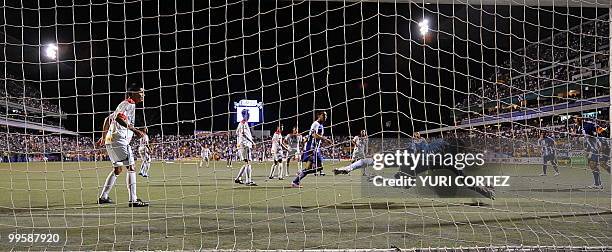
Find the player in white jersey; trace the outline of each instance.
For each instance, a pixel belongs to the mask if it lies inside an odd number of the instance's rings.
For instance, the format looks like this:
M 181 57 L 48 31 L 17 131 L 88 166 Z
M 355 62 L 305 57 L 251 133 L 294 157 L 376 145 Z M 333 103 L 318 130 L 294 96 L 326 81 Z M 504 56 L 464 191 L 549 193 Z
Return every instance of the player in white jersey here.
M 241 111 L 242 119 L 239 124 L 236 130 L 237 140 L 238 158 L 245 163 L 241 168 L 234 181 L 236 183 L 240 184 L 244 184 L 248 186 L 257 186 L 252 180 L 251 154 L 254 143 L 248 123 L 249 115 L 249 111 L 245 109 Z M 245 179 L 246 180 L 242 181 L 242 177 L 243 173 L 245 175 Z
M 104 120 L 103 129 L 103 135 L 97 143 L 100 145 L 104 144 L 113 166 L 114 170 L 109 173 L 101 192 L 98 202 L 100 204 L 106 204 L 113 203 L 109 196 L 109 194 L 118 176 L 121 172 L 124 166 L 127 170 L 126 183 L 129 193 L 129 207 L 145 207 L 150 205 L 146 202 L 141 201 L 136 194 L 136 173 L 134 167 L 134 160 L 130 144 L 133 135 L 136 134 L 137 137 L 142 137 L 146 134 L 134 127 L 135 111 L 136 104 L 142 102 L 144 98 L 144 90 L 140 89 L 130 89 L 127 93 L 127 99 L 121 102 L 117 107 L 115 111 Z
M 142 161 L 139 173 L 142 177 L 149 177 L 149 173 L 148 173 L 151 163 L 150 151 L 149 144 L 148 129 L 144 127 L 143 131 L 145 135 L 139 139 L 139 143 L 138 152 Z
M 211 155 L 211 151 L 207 144 L 203 144 L 205 145 L 201 148 L 201 160 L 199 164 L 199 167 L 202 167 L 203 163 L 206 162 L 206 167 L 208 168 Z
M 288 171 L 285 169 L 283 169 L 283 161 L 285 157 L 285 150 L 288 150 L 288 147 L 284 143 L 282 135 L 283 125 L 279 125 L 272 137 L 272 144 L 271 151 L 273 159 L 273 164 L 270 171 L 269 179 L 274 179 L 274 171 L 278 168 L 277 176 L 279 180 L 282 180 L 284 176 L 288 176 Z M 285 174 L 283 175 L 283 170 Z
M 286 169 L 288 172 L 289 165 L 291 160 L 293 159 L 298 160 L 298 170 L 302 170 L 302 162 L 299 162 L 301 152 L 300 151 L 300 145 L 302 142 L 302 137 L 299 133 L 299 131 L 297 127 L 293 127 L 292 132 L 292 133 L 287 135 L 284 140 L 289 149 L 288 150 L 286 165 Z

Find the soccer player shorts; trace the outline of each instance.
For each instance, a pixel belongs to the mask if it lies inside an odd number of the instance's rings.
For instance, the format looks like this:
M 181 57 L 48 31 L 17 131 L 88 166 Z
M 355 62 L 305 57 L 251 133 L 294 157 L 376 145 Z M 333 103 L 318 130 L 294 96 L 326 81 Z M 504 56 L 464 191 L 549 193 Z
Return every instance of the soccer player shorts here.
M 308 151 L 303 152 L 301 161 L 304 162 L 310 162 L 313 164 L 313 168 L 315 168 L 322 167 L 322 163 L 323 159 L 321 154 L 320 151 L 316 150 L 308 150 Z
M 114 167 L 127 166 L 134 165 L 134 159 L 130 145 L 115 143 L 111 143 L 105 145 L 107 152 L 112 163 Z
M 358 152 L 353 152 L 352 159 L 353 160 L 358 160 L 363 159 L 365 158 L 365 154 L 363 152 L 357 151 Z
M 284 158 L 283 153 L 283 151 L 282 150 L 278 150 L 272 153 L 272 154 L 274 161 L 278 161 L 283 159 Z
M 549 154 L 551 155 L 547 155 L 543 156 L 543 162 L 545 163 L 549 161 L 551 162 L 555 160 L 555 155 L 553 154 Z
M 245 161 L 250 161 L 252 160 L 251 155 L 251 148 L 248 147 L 243 145 L 239 148 L 238 149 L 238 156 L 240 160 Z
M 288 155 L 286 156 L 291 157 L 296 157 L 300 158 L 299 157 L 300 150 L 297 148 L 293 148 L 288 151 Z

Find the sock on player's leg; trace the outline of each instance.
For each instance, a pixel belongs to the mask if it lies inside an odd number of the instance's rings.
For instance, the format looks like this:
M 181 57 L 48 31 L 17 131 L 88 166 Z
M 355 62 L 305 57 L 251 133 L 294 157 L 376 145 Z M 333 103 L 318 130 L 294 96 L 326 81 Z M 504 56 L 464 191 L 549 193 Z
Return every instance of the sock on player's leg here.
M 146 169 L 147 163 L 146 161 L 143 161 L 140 168 L 139 173 L 141 173 L 141 174 L 146 176 L 146 171 L 147 173 Z
M 545 164 L 543 164 L 542 169 L 542 174 L 546 174 L 547 172 L 547 165 Z
M 291 158 L 289 158 L 286 160 L 285 169 L 285 176 L 289 176 L 288 170 L 289 168 Z
M 245 181 L 247 184 L 252 182 L 252 171 L 250 163 L 248 166 L 247 164 L 245 169 L 246 175 L 246 181 Z
M 278 178 L 283 178 L 283 164 L 284 163 L 280 162 L 277 167 L 278 171 L 277 174 Z
M 284 169 L 285 175 L 283 176 L 287 177 L 289 176 L 288 169 L 289 163 L 288 162 L 284 165 Z
M 373 164 L 373 159 L 369 158 L 364 158 L 366 159 L 361 159 L 349 165 L 347 169 L 348 169 L 349 172 L 353 170 L 362 169 L 367 167 L 368 166 Z
M 102 189 L 100 196 L 100 198 L 105 199 L 107 199 L 111 190 L 115 183 L 117 178 L 117 176 L 114 171 L 111 171 L 107 177 L 105 181 L 105 183 Z
M 143 175 L 147 176 L 148 174 L 148 169 L 150 165 L 150 161 L 146 158 L 144 159 L 143 160 L 143 161 L 141 165 L 140 172 Z
M 149 175 L 149 171 L 151 166 L 151 162 L 150 158 L 147 162 L 146 171 L 147 176 Z
M 275 170 L 276 170 L 277 165 L 275 162 L 271 167 L 270 174 L 269 172 L 269 176 L 271 179 L 274 175 Z
M 293 181 L 293 184 L 299 185 L 301 180 L 305 177 L 308 173 L 303 170 L 302 170 L 300 171 L 299 171 L 297 176 L 296 177 Z
M 235 180 L 239 180 L 242 176 L 246 169 L 246 165 L 243 165 L 239 171 L 235 179 Z
M 136 202 L 137 198 L 136 193 L 136 172 L 134 171 L 128 171 L 126 177 L 126 184 L 128 189 L 129 195 L 129 202 Z

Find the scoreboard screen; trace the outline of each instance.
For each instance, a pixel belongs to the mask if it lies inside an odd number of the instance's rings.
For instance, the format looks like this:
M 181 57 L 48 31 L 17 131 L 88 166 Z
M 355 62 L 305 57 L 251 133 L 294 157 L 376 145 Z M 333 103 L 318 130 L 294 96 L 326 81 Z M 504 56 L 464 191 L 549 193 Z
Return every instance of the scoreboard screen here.
M 236 114 L 236 122 L 238 122 L 242 121 L 242 111 L 245 109 L 249 110 L 250 117 L 249 118 L 248 122 L 254 123 L 258 123 L 262 121 L 262 119 L 263 119 L 261 115 L 262 111 L 262 107 L 261 103 L 256 101 L 257 100 L 242 100 L 236 103 L 235 102 Z

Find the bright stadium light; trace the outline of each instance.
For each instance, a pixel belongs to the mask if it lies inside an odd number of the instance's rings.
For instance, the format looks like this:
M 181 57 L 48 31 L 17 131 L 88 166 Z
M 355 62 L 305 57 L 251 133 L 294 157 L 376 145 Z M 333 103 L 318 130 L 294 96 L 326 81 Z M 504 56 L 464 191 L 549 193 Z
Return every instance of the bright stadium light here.
M 420 35 L 425 36 L 429 31 L 429 21 L 427 19 L 423 19 L 422 21 L 418 23 Z
M 51 43 L 47 45 L 45 49 L 45 55 L 48 59 L 55 60 L 57 59 L 58 47 L 56 44 L 52 43 Z

